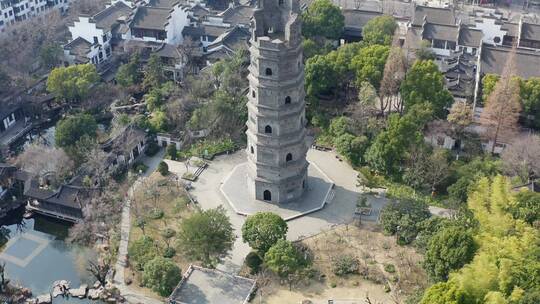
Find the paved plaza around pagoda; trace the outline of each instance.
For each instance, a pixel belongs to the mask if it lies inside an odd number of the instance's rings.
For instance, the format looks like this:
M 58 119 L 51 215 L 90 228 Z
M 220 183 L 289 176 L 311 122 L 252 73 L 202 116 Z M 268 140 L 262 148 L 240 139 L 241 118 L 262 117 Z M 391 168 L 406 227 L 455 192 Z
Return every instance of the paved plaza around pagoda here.
M 234 167 L 234 168 L 225 179 L 221 185 L 220 190 L 227 202 L 237 214 L 248 216 L 258 212 L 272 212 L 277 214 L 287 221 L 322 209 L 327 202 L 331 201 L 333 184 L 332 180 L 321 171 L 315 164 L 311 163 L 308 168 L 308 177 L 306 185 L 307 188 L 301 198 L 289 203 L 280 204 L 257 200 L 253 196 L 247 189 L 249 181 L 247 173 L 247 163 L 242 163 Z

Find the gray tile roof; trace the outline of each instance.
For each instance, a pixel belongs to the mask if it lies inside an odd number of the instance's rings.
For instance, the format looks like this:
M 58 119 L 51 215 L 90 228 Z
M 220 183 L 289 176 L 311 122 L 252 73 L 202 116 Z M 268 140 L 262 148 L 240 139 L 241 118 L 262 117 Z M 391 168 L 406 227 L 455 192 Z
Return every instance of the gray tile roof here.
M 236 27 L 224 33 L 213 42 L 211 46 L 224 45 L 231 50 L 236 51 L 244 49 L 248 49 L 248 45 L 251 34 L 249 29 L 240 27 Z
M 245 25 L 249 25 L 255 9 L 254 7 L 246 6 L 236 6 L 236 7 L 225 10 L 222 16 L 225 23 L 231 24 L 232 26 L 240 24 Z
M 432 39 L 452 41 L 457 41 L 458 39 L 459 27 L 455 25 L 446 25 L 426 23 L 424 27 L 422 34 L 422 39 Z
M 80 200 L 83 190 L 67 185 L 63 185 L 54 195 L 45 200 L 48 202 L 51 202 L 56 204 L 74 208 L 81 209 L 83 207 Z
M 523 23 L 522 25 L 521 34 L 521 39 L 529 40 L 540 41 L 540 25 L 536 24 L 527 23 Z
M 20 107 L 19 105 L 11 104 L 8 105 L 0 104 L 0 119 L 4 119 L 6 117 L 10 115 L 16 111 L 20 109 Z
M 173 58 L 177 59 L 181 58 L 181 56 L 176 46 L 169 44 L 163 44 L 156 52 L 157 55 L 161 57 Z
M 129 152 L 135 148 L 141 141 L 144 141 L 147 135 L 145 131 L 133 125 L 130 125 L 124 129 L 121 133 L 114 138 L 110 140 L 111 145 L 114 152 L 121 153 L 125 153 L 129 154 Z
M 198 4 L 191 8 L 191 13 L 192 11 L 193 16 L 201 18 L 202 17 L 204 17 L 212 13 L 208 10 L 209 9 L 203 7 Z
M 493 46 L 485 44 L 482 46 L 481 63 L 481 73 L 485 74 L 490 73 L 497 74 L 501 74 L 511 49 L 510 47 L 502 46 Z M 526 79 L 533 77 L 540 77 L 540 54 L 534 51 L 522 49 L 518 49 L 516 53 L 515 62 L 515 69 L 516 75 Z
M 11 165 L 5 163 L 1 163 L 0 161 L 0 179 L 11 177 L 13 174 L 13 173 L 17 171 L 17 168 Z
M 421 6 L 416 6 L 415 9 L 413 18 L 412 23 L 413 25 L 418 26 L 422 25 L 425 16 L 427 21 L 427 22 L 431 23 L 447 25 L 456 25 L 456 20 L 454 12 L 448 8 L 441 8 Z
M 482 42 L 483 35 L 482 31 L 465 27 L 462 26 L 460 30 L 458 44 L 464 46 L 475 47 L 479 47 Z
M 83 38 L 82 37 L 78 37 L 67 44 L 63 47 L 66 49 L 74 51 L 79 50 L 89 51 L 92 44 Z
M 355 10 L 343 10 L 342 12 L 345 18 L 345 29 L 360 29 L 364 27 L 367 22 L 378 16 L 382 16 L 382 12 L 377 11 Z
M 516 37 L 518 36 L 519 25 L 515 23 L 504 23 L 501 27 L 502 30 L 506 30 L 507 32 L 506 34 L 507 36 Z
M 92 44 L 83 38 L 82 37 L 78 37 L 70 42 L 68 44 L 64 45 L 64 49 L 68 51 L 70 55 L 74 56 L 76 61 L 80 63 L 84 63 L 89 61 L 89 58 L 87 58 L 87 54 L 90 52 Z
M 187 1 L 179 0 L 151 0 L 148 5 L 148 6 L 152 7 L 163 8 L 171 8 L 175 6 L 176 4 L 185 2 Z
M 218 37 L 224 33 L 229 30 L 228 28 L 210 25 L 203 25 L 205 34 L 209 36 L 217 38 Z
M 117 2 L 116 4 L 112 5 L 93 16 L 92 19 L 96 24 L 97 27 L 103 29 L 110 32 L 112 28 L 120 17 L 124 16 L 128 16 L 133 10 L 122 2 Z
M 137 28 L 157 30 L 165 30 L 165 26 L 168 22 L 168 20 L 170 13 L 170 9 L 151 7 L 139 7 L 136 12 L 131 25 L 132 28 Z
M 204 27 L 194 26 L 187 26 L 183 28 L 182 33 L 183 36 L 189 36 L 196 39 L 199 39 L 199 37 L 203 36 L 205 32 Z

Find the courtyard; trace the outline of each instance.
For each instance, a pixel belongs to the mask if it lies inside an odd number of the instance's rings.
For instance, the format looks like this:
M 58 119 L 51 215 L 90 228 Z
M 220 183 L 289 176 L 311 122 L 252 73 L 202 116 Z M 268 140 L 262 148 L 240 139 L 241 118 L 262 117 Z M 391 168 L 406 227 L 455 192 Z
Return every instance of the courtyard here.
M 327 152 L 310 149 L 307 155 L 307 160 L 318 168 L 334 184 L 331 195 L 326 202 L 326 206 L 320 210 L 288 221 L 288 239 L 293 241 L 318 234 L 341 224 L 349 223 L 353 221 L 358 196 L 361 191 L 357 184 L 357 172 L 348 164 L 340 160 L 334 152 Z M 216 157 L 192 185 L 191 194 L 198 202 L 203 210 L 223 206 L 227 211 L 236 232 L 237 237 L 233 249 L 228 256 L 218 268 L 235 274 L 240 270 L 244 259 L 250 250 L 249 246 L 241 240 L 241 229 L 246 217 L 237 213 L 227 200 L 220 189 L 235 167 L 245 162 L 246 157 L 244 151 L 239 151 L 235 153 Z M 369 195 L 368 200 L 374 210 L 368 219 L 373 221 L 377 219 L 379 211 L 386 202 L 384 197 Z M 185 165 L 181 162 L 165 160 L 169 166 L 169 170 L 179 176 L 185 173 Z
M 248 167 L 248 163 L 241 163 L 234 168 L 221 184 L 220 190 L 227 202 L 233 209 L 238 214 L 246 216 L 252 215 L 258 212 L 271 212 L 280 215 L 284 220 L 289 221 L 323 209 L 325 205 L 331 198 L 332 194 L 333 183 L 313 162 L 308 168 L 308 175 L 306 185 L 307 189 L 300 199 L 284 204 L 278 204 L 265 201 L 256 200 L 249 191 Z

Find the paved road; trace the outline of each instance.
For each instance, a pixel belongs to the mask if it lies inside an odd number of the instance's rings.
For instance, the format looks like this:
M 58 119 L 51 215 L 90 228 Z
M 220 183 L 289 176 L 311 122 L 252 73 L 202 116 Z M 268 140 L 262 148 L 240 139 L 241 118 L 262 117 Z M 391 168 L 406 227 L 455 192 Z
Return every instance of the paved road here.
M 128 196 L 125 202 L 122 210 L 121 223 L 121 237 L 119 246 L 118 257 L 115 267 L 115 275 L 113 280 L 114 284 L 129 303 L 138 304 L 162 304 L 163 301 L 140 294 L 129 286 L 125 284 L 124 272 L 126 264 L 127 258 L 129 237 L 131 226 L 130 216 L 131 198 L 135 189 L 140 185 L 145 178 L 155 171 L 159 163 L 163 158 L 165 152 L 163 149 L 152 157 L 144 157 L 140 160 L 148 166 L 148 170 L 134 182 L 134 184 L 128 189 Z

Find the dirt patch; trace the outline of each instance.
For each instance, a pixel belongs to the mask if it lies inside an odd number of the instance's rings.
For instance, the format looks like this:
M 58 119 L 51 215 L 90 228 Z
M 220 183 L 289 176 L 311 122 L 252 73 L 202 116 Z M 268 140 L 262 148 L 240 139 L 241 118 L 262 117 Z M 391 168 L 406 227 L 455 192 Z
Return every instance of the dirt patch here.
M 306 247 L 312 256 L 315 273 L 312 278 L 296 284 L 290 292 L 287 285 L 281 285 L 278 280 L 271 280 L 266 292 L 265 303 L 271 304 L 284 303 L 300 303 L 305 299 L 309 299 L 316 303 L 326 303 L 331 299 L 343 299 L 356 300 L 364 304 L 367 295 L 373 303 L 393 303 L 397 300 L 403 300 L 416 289 L 427 286 L 427 277 L 421 266 L 422 256 L 409 246 L 400 246 L 396 244 L 395 238 L 383 235 L 376 225 L 364 224 L 360 227 L 349 225 L 344 225 L 303 240 L 298 244 Z M 335 275 L 336 262 L 344 259 L 355 261 L 354 274 Z

